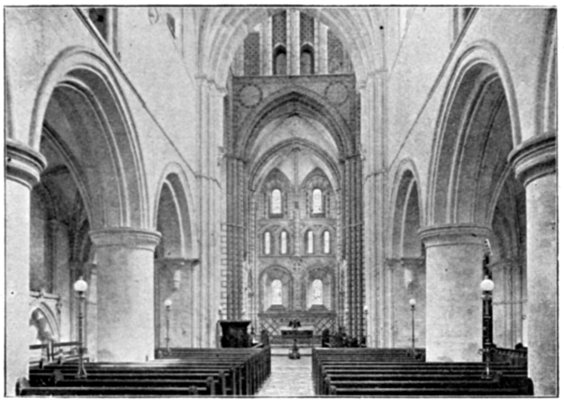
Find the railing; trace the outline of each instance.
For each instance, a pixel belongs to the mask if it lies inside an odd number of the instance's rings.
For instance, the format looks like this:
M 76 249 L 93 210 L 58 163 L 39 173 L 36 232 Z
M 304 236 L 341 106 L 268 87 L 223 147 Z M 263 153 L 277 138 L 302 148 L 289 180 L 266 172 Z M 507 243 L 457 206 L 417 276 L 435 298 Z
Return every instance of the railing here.
M 41 360 L 38 362 L 53 362 L 57 361 L 61 362 L 69 360 L 74 360 L 78 359 L 78 347 L 80 346 L 80 342 L 50 342 L 52 341 L 46 343 L 30 345 L 30 350 L 38 350 L 45 351 L 45 357 L 41 356 Z M 64 348 L 70 348 L 70 350 L 65 351 Z
M 527 348 L 515 349 L 503 348 L 495 347 L 492 351 L 492 362 L 504 362 L 512 365 L 519 366 L 527 366 Z

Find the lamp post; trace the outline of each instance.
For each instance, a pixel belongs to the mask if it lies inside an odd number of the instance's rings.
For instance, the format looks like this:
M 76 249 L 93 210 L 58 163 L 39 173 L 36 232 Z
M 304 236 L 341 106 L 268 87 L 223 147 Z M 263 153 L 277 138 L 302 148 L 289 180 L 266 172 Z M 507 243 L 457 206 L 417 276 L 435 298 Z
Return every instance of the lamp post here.
M 493 281 L 486 277 L 480 284 L 480 288 L 482 292 L 483 306 L 483 360 L 486 364 L 485 378 L 491 378 L 490 365 L 493 340 L 493 328 L 492 295 L 495 286 Z
M 88 288 L 87 282 L 83 280 L 82 276 L 74 283 L 73 288 L 76 293 L 77 293 L 79 301 L 78 308 L 78 338 L 79 346 L 78 351 L 79 355 L 78 364 L 78 368 L 76 377 L 79 379 L 83 379 L 87 377 L 87 374 L 84 365 L 83 354 L 84 356 L 83 331 L 83 321 L 84 317 L 83 314 L 83 310 L 85 298 L 85 293 Z
M 412 348 L 412 356 L 415 357 L 415 321 L 414 316 L 415 312 L 416 300 L 412 297 L 409 301 L 411 312 L 411 322 L 412 332 L 411 336 Z
M 172 304 L 172 300 L 169 298 L 164 301 L 164 303 L 166 314 L 166 335 L 165 339 L 166 345 L 166 350 L 167 354 L 170 353 L 170 313 Z

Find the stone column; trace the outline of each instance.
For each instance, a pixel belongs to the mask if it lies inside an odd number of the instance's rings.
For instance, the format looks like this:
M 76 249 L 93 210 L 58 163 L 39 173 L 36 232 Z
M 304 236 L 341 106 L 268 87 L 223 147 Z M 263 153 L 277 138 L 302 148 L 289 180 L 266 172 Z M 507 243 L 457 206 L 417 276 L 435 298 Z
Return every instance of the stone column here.
M 535 396 L 555 396 L 557 392 L 558 341 L 557 330 L 558 315 L 557 310 L 557 287 L 558 281 L 556 247 L 556 198 L 557 180 L 555 172 L 556 168 L 556 140 L 554 135 L 541 135 L 525 142 L 510 154 L 510 162 L 514 165 L 517 178 L 522 181 L 526 189 L 527 241 L 527 287 L 528 357 L 529 375 L 535 384 Z
M 288 43 L 288 53 L 289 66 L 288 75 L 300 75 L 299 67 L 300 69 L 300 35 L 300 15 L 298 10 L 288 10 L 288 18 L 289 20 L 288 25 L 289 27 L 287 39 Z
M 59 220 L 53 219 L 49 221 L 49 227 L 51 238 L 54 244 L 52 257 L 53 263 L 53 287 L 51 293 L 57 293 L 60 297 L 59 307 L 60 311 L 59 328 L 60 335 L 59 340 L 62 342 L 71 341 L 70 331 L 71 332 L 70 322 L 71 320 L 70 308 L 71 296 L 74 294 L 68 289 L 71 287 L 70 264 L 69 266 L 70 253 L 68 231 L 68 226 Z
M 387 259 L 385 263 L 385 267 L 383 270 L 385 286 L 383 294 L 385 313 L 382 317 L 383 321 L 382 324 L 384 328 L 383 330 L 381 339 L 384 344 L 384 347 L 394 347 L 395 330 L 394 317 L 395 312 L 394 301 L 394 273 L 400 265 L 400 260 L 396 258 L 397 259 Z
M 481 361 L 479 350 L 482 346 L 482 300 L 479 286 L 482 279 L 483 240 L 490 234 L 490 229 L 472 224 L 446 224 L 425 228 L 420 231 L 420 236 L 426 247 L 426 361 Z
M 272 19 L 273 18 L 269 17 L 266 22 L 262 24 L 261 39 L 261 55 L 262 75 L 267 76 L 271 76 L 272 74 L 273 51 L 272 40 Z
M 509 260 L 503 259 L 489 265 L 489 267 L 492 272 L 492 279 L 495 283 L 492 300 L 493 328 L 493 341 L 498 347 L 512 348 L 515 344 L 512 338 L 513 334 L 511 327 L 512 315 L 511 310 L 514 299 L 513 300 L 512 289 L 513 283 L 511 275 L 511 264 Z
M 381 347 L 386 346 L 386 336 L 391 333 L 386 323 L 385 272 L 385 250 L 386 244 L 385 215 L 382 211 L 387 203 L 387 180 L 385 171 L 386 161 L 386 151 L 385 126 L 383 118 L 385 111 L 383 107 L 382 97 L 385 92 L 385 81 L 381 75 L 372 74 L 364 81 L 359 83 L 361 102 L 360 136 L 363 179 L 362 188 L 364 231 L 364 242 L 371 244 L 364 247 L 363 259 L 365 266 L 366 301 L 369 311 L 367 328 L 370 338 L 367 344 L 370 347 Z
M 98 270 L 97 275 L 98 348 L 97 359 L 101 361 L 144 361 L 154 357 L 154 250 L 160 239 L 158 232 L 130 228 L 110 228 L 89 233 L 95 248 L 95 258 Z
M 9 396 L 15 396 L 15 387 L 17 379 L 28 375 L 29 345 L 31 341 L 29 333 L 29 289 L 30 269 L 29 265 L 30 249 L 30 193 L 33 186 L 39 182 L 40 173 L 46 166 L 46 161 L 42 155 L 25 145 L 10 139 L 6 139 L 6 183 L 5 190 L 6 212 L 5 271 L 5 362 L 5 394 Z
M 315 60 L 316 73 L 321 74 L 328 74 L 327 47 L 327 33 L 328 29 L 326 25 L 318 23 L 318 31 L 317 29 L 318 37 L 318 50 L 317 48 L 318 56 Z

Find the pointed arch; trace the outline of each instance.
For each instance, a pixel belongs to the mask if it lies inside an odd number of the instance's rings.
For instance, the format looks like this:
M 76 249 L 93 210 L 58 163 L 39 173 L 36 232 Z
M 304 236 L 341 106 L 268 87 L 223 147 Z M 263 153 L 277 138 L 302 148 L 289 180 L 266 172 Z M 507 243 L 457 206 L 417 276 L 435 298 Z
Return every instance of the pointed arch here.
M 88 189 L 92 194 L 92 228 L 97 229 L 120 226 L 146 228 L 150 226 L 147 191 L 144 166 L 134 122 L 113 69 L 101 58 L 90 50 L 78 46 L 65 49 L 57 55 L 45 73 L 38 89 L 32 112 L 29 141 L 32 148 L 38 149 L 45 121 L 49 123 L 62 142 L 66 144 L 83 167 L 88 179 Z M 97 168 L 86 168 L 89 159 L 96 160 Z M 71 128 L 71 132 L 64 128 L 62 118 Z M 81 134 L 81 141 L 74 137 L 77 131 Z M 107 185 L 101 185 L 102 178 Z
M 268 96 L 261 105 L 252 111 L 246 118 L 239 131 L 245 135 L 238 142 L 236 150 L 237 155 L 244 159 L 248 159 L 250 150 L 263 128 L 274 119 L 286 117 L 297 114 L 303 115 L 319 122 L 330 134 L 338 149 L 341 156 L 350 155 L 355 151 L 355 144 L 346 121 L 336 109 L 325 99 L 318 94 L 304 87 L 286 87 Z
M 460 58 L 456 64 L 445 92 L 437 123 L 429 172 L 429 190 L 427 194 L 427 221 L 429 225 L 442 223 L 469 222 L 485 223 L 487 211 L 491 204 L 491 196 L 483 196 L 495 192 L 490 186 L 498 180 L 504 168 L 510 151 L 521 142 L 519 117 L 512 80 L 501 54 L 493 45 L 487 42 L 480 42 L 472 45 Z M 497 148 L 497 155 L 492 151 Z
M 191 210 L 195 210 L 192 195 L 186 174 L 180 165 L 176 163 L 170 163 L 164 169 L 160 179 L 158 189 L 156 193 L 154 217 L 154 226 L 159 228 L 159 218 L 174 218 L 170 222 L 176 228 L 169 232 L 174 237 L 167 238 L 163 231 L 162 246 L 159 243 L 159 247 L 167 246 L 167 241 L 171 246 L 170 251 L 174 252 L 174 257 L 195 259 L 198 258 L 200 251 L 197 238 L 198 236 L 194 219 L 191 214 Z
M 265 177 L 264 171 L 267 171 L 271 166 L 275 164 L 278 157 L 282 154 L 294 148 L 306 148 L 315 154 L 321 161 L 327 165 L 328 174 L 325 174 L 336 191 L 340 188 L 340 177 L 341 173 L 337 161 L 333 159 L 330 154 L 310 141 L 300 138 L 293 138 L 295 139 L 286 140 L 277 144 L 264 153 L 261 157 L 252 164 L 249 173 L 249 186 L 250 190 L 254 191 L 263 184 L 262 182 L 268 181 L 268 177 L 270 173 Z M 290 180 L 286 177 L 289 185 Z M 274 167 L 273 171 L 278 169 Z
M 397 171 L 394 183 L 391 207 L 392 212 L 391 217 L 391 254 L 393 258 L 412 257 L 419 257 L 421 249 L 420 241 L 417 235 L 423 221 L 423 212 L 416 170 L 414 163 L 410 160 L 403 160 Z

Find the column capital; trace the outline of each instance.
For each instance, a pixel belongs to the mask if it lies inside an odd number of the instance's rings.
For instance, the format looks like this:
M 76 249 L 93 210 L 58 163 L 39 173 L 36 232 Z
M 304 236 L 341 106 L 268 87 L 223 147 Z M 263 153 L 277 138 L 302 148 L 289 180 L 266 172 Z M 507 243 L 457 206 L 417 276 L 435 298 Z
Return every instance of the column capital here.
M 30 189 L 40 181 L 40 173 L 47 167 L 47 162 L 44 156 L 30 147 L 20 142 L 7 138 L 6 141 L 6 177 L 30 188 Z
M 514 166 L 516 178 L 524 184 L 525 186 L 534 180 L 546 175 L 555 173 L 556 169 L 556 136 L 551 134 L 537 136 L 524 142 L 517 148 L 512 151 L 509 155 L 509 162 Z
M 491 229 L 480 225 L 468 223 L 460 224 L 444 224 L 427 227 L 420 229 L 418 233 L 420 238 L 424 243 L 426 247 L 430 247 L 447 245 L 468 244 L 483 245 L 485 239 L 491 235 Z
M 90 231 L 90 237 L 95 246 L 100 247 L 120 247 L 142 249 L 153 251 L 160 241 L 161 235 L 159 232 L 133 228 L 123 227 L 117 228 L 110 228 L 92 231 Z

